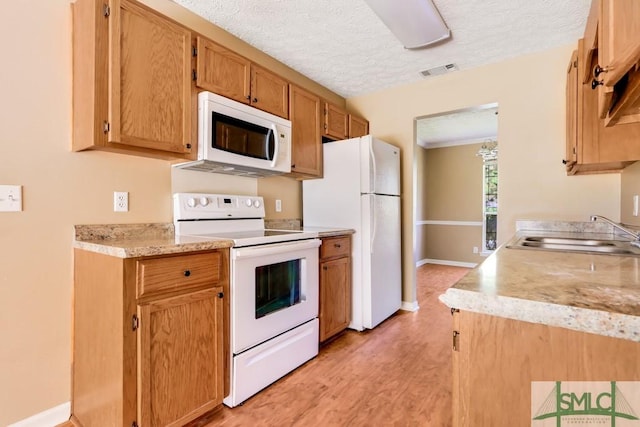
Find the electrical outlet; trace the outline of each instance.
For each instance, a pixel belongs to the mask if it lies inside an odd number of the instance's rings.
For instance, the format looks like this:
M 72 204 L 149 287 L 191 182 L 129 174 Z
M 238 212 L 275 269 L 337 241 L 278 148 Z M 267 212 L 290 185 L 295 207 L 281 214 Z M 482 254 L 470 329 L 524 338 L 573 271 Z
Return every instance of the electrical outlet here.
M 474 254 L 478 254 L 479 252 L 479 248 L 477 247 L 473 247 L 473 252 Z
M 281 212 L 282 210 L 282 203 L 280 199 L 276 199 L 275 204 L 275 211 L 277 212 Z
M 128 192 L 114 192 L 114 212 L 127 212 L 129 209 L 129 207 Z
M 0 185 L 0 211 L 11 212 L 22 211 L 22 186 L 18 185 Z

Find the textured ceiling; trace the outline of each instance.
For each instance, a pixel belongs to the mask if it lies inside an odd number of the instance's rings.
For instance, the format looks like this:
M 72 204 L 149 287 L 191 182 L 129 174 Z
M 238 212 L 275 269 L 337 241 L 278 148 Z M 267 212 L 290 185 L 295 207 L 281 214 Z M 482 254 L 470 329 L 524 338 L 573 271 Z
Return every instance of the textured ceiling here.
M 347 98 L 423 79 L 419 71 L 453 62 L 462 70 L 575 42 L 582 35 L 591 0 L 433 0 L 452 33 L 451 39 L 436 46 L 422 49 L 408 50 L 395 38 L 363 0 L 173 0 L 331 90 Z M 405 0 L 396 0 L 399 8 Z
M 417 143 L 426 148 L 469 143 L 478 143 L 496 139 L 498 126 L 498 107 L 494 105 L 469 109 L 418 119 L 416 125 Z

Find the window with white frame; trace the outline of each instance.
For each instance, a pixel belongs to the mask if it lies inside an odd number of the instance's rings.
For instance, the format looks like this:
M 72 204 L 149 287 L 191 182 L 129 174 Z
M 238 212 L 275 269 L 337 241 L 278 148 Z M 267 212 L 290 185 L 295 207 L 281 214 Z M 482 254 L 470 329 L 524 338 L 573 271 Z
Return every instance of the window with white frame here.
M 488 141 L 483 144 L 477 155 L 483 157 L 483 232 L 482 253 L 489 253 L 495 250 L 497 246 L 497 224 L 498 202 L 498 166 L 497 155 L 498 153 L 497 142 L 493 141 Z

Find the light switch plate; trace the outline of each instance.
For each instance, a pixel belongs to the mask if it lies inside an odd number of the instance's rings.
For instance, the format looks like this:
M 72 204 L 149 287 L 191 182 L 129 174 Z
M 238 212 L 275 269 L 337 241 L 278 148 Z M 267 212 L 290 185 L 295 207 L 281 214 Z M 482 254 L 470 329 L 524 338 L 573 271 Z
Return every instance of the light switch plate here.
M 22 185 L 0 185 L 0 211 L 11 212 L 22 211 Z
M 636 217 L 638 216 L 639 212 L 639 197 L 638 195 L 634 195 L 633 198 L 633 210 L 632 215 Z

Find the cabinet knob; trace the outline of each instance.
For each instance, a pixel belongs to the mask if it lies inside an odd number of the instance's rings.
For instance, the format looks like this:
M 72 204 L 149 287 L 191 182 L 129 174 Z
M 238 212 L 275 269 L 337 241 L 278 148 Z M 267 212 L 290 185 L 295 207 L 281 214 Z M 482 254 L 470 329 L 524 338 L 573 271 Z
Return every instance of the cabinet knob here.
M 259 102 L 258 101 L 258 99 L 257 98 L 253 98 L 252 102 L 255 103 Z
M 190 270 L 185 270 L 184 272 L 184 276 L 187 277 L 189 277 L 191 274 Z
M 323 270 L 327 271 L 326 270 L 329 268 L 327 266 L 323 266 Z
M 224 293 L 222 292 L 220 292 L 217 294 L 218 298 L 222 299 L 224 297 Z
M 565 166 L 568 162 L 566 159 L 563 159 L 562 162 Z
M 592 81 L 591 87 L 594 91 L 599 85 L 603 85 L 603 81 L 601 80 L 599 81 L 594 78 Z
M 251 96 L 249 95 L 247 95 L 246 98 L 247 100 L 251 100 Z
M 186 147 L 187 149 L 191 149 L 192 148 L 192 144 L 188 143 L 187 142 Z
M 605 73 L 609 71 L 608 67 L 603 68 L 598 65 L 596 65 L 593 72 L 594 76 L 594 77 L 598 77 L 601 73 Z
M 339 244 L 334 244 L 334 247 L 337 248 L 341 248 L 341 245 Z

